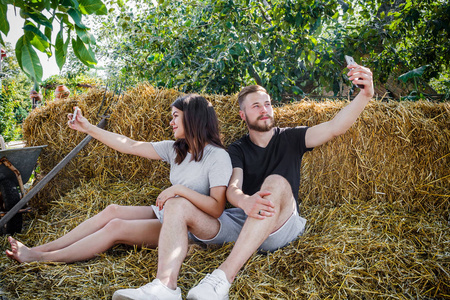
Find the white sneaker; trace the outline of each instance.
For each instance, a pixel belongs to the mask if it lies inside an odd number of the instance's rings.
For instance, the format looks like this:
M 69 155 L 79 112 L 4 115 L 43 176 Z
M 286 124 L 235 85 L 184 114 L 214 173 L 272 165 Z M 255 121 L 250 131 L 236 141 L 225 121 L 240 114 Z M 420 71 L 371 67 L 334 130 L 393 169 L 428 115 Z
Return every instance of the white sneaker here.
M 153 281 L 139 288 L 135 289 L 125 289 L 117 290 L 113 295 L 112 299 L 115 300 L 178 300 L 182 300 L 180 288 L 173 290 L 164 285 L 159 279 L 154 279 Z
M 226 275 L 221 269 L 215 269 L 212 274 L 207 274 L 205 278 L 201 280 L 199 284 L 193 288 L 188 292 L 187 299 L 192 300 L 228 300 L 229 298 L 228 293 L 231 285 L 227 279 Z

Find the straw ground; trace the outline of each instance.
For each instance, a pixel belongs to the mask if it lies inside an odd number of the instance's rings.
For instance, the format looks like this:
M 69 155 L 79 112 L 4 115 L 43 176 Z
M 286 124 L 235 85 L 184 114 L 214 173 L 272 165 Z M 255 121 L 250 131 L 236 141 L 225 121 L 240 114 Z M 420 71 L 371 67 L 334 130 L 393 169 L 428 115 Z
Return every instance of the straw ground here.
M 416 102 L 380 102 L 372 101 L 356 123 L 345 135 L 304 155 L 300 192 L 301 214 L 309 220 L 305 234 L 292 244 L 269 255 L 254 254 L 239 274 L 229 295 L 234 299 L 450 299 L 450 105 L 446 103 Z M 117 153 L 93 140 L 33 201 L 34 213 L 27 215 L 23 233 L 15 236 L 29 245 L 37 245 L 55 239 L 112 203 L 135 205 L 152 205 L 161 190 L 169 186 L 167 165 Z M 72 264 L 44 263 L 17 264 L 3 256 L 0 260 L 0 286 L 10 299 L 108 299 L 116 289 L 144 285 L 156 275 L 157 250 L 117 246 L 92 260 Z M 28 146 L 48 144 L 40 158 L 42 177 L 85 137 L 66 128 L 66 115 L 74 105 L 79 105 L 93 124 L 100 120 L 95 116 L 103 94 L 103 90 L 94 90 L 87 94 L 54 103 L 34 111 L 23 124 Z M 145 83 L 127 92 L 123 100 L 116 105 L 106 128 L 140 140 L 171 139 L 169 105 L 180 93 L 172 90 L 156 89 Z M 230 252 L 232 243 L 221 247 L 203 247 L 192 245 L 180 273 L 179 285 L 185 295 L 191 287 L 220 264 Z M 279 126 L 312 125 L 331 119 L 347 103 L 302 101 L 276 108 L 275 113 Z M 222 135 L 227 145 L 245 133 L 245 126 L 239 118 L 236 96 L 205 95 L 214 105 L 220 117 Z M 2 251 L 8 247 L 5 236 L 0 243 Z

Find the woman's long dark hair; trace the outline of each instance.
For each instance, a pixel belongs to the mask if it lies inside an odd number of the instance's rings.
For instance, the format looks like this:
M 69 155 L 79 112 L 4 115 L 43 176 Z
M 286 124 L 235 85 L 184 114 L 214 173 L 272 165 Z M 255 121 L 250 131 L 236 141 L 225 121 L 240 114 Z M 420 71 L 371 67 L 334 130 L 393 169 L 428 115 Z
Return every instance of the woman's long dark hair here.
M 204 148 L 208 143 L 221 148 L 225 148 L 220 139 L 218 120 L 214 109 L 211 103 L 201 96 L 196 94 L 190 94 L 178 98 L 170 105 L 182 111 L 183 111 L 183 123 L 185 134 L 185 139 L 178 139 L 173 146 L 177 155 L 175 161 L 179 165 L 191 151 L 192 159 L 199 162 L 203 156 Z

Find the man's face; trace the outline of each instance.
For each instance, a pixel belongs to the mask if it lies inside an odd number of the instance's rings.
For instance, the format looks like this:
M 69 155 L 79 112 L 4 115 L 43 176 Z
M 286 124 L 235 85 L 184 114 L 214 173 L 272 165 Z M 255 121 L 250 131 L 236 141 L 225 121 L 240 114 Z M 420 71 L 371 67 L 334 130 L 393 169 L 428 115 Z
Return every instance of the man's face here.
M 240 111 L 240 115 L 243 120 L 246 121 L 247 125 L 250 130 L 254 130 L 260 132 L 266 132 L 272 129 L 274 125 L 273 110 L 270 99 L 269 95 L 263 92 L 256 92 L 247 95 L 242 105 L 244 107 Z

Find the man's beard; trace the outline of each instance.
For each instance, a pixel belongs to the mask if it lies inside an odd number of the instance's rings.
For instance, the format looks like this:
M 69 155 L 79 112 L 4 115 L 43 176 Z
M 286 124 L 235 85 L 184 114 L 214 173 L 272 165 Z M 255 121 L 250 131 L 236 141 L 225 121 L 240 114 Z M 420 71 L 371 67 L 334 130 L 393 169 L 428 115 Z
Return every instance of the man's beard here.
M 271 130 L 274 126 L 274 119 L 273 117 L 268 115 L 263 115 L 265 116 L 259 116 L 255 122 L 253 123 L 248 120 L 247 116 L 246 115 L 247 124 L 248 128 L 255 131 L 260 132 L 266 132 Z M 258 121 L 264 117 L 268 117 L 270 118 L 270 122 L 269 123 L 265 123 L 262 125 L 258 124 Z

